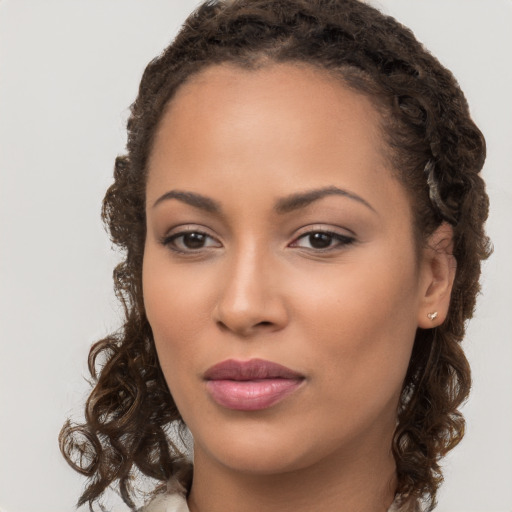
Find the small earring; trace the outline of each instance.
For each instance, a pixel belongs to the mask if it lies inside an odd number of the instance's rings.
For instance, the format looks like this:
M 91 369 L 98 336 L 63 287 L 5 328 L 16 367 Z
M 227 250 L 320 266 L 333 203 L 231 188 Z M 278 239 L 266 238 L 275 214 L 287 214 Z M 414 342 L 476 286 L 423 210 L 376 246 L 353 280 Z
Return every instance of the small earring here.
M 428 313 L 427 316 L 431 321 L 434 321 L 437 317 L 439 312 L 435 311 L 434 312 Z

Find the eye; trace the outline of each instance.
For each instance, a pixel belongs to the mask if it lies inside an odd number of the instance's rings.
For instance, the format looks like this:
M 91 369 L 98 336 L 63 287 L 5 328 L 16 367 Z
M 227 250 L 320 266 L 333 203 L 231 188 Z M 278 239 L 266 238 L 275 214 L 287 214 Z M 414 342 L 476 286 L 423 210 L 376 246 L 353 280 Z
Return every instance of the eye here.
M 163 245 L 167 246 L 173 251 L 185 253 L 196 252 L 200 250 L 214 247 L 222 247 L 221 243 L 206 233 L 199 231 L 194 231 L 184 231 L 167 236 L 162 241 Z
M 350 245 L 355 242 L 355 238 L 338 233 L 327 231 L 311 231 L 302 235 L 289 245 L 293 247 L 298 247 L 317 251 L 333 249 L 337 247 Z

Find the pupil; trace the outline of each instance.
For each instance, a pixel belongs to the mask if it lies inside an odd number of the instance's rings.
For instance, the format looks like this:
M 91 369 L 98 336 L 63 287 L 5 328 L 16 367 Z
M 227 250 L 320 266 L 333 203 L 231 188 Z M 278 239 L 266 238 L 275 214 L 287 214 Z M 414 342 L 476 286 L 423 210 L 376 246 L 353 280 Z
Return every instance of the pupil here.
M 332 240 L 332 236 L 328 234 L 322 233 L 314 233 L 309 236 L 309 240 L 312 247 L 319 249 L 326 248 L 330 246 Z
M 189 249 L 194 249 L 203 248 L 205 241 L 205 235 L 198 233 L 190 233 L 183 236 L 183 242 L 185 246 Z

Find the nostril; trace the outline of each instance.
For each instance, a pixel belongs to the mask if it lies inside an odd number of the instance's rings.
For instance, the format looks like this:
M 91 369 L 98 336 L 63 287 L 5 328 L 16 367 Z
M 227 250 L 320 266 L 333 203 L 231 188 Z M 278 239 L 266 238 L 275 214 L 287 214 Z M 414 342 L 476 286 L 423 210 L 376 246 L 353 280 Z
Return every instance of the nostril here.
M 222 321 L 216 321 L 218 328 L 222 331 L 228 331 L 232 330 L 241 331 L 252 330 L 259 327 L 262 328 L 273 327 L 274 323 L 270 321 L 263 321 L 256 323 L 251 326 L 244 326 L 243 328 L 239 326 L 231 326 L 231 327 Z
M 214 307 L 212 313 L 212 319 L 220 332 L 225 332 L 230 331 L 244 337 L 259 333 L 269 332 L 283 328 L 287 323 L 288 316 L 285 308 L 280 299 L 272 302 L 260 299 L 256 300 L 246 300 L 246 296 L 241 298 L 245 300 L 235 300 L 237 297 L 222 297 Z
M 229 328 L 221 321 L 217 321 L 217 326 L 222 330 L 229 330 Z

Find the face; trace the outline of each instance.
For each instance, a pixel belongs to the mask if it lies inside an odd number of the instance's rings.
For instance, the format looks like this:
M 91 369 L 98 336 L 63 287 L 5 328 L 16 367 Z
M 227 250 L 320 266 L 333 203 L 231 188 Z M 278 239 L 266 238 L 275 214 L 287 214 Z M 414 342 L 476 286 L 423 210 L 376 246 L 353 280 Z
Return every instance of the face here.
M 332 457 L 360 457 L 360 450 L 384 445 L 388 452 L 395 424 L 397 402 L 410 357 L 425 288 L 424 264 L 414 245 L 412 216 L 407 194 L 386 163 L 377 110 L 366 97 L 352 91 L 333 78 L 311 68 L 280 64 L 249 71 L 226 65 L 208 68 L 181 87 L 163 115 L 151 154 L 147 187 L 147 234 L 143 270 L 144 301 L 163 372 L 181 415 L 194 436 L 195 454 L 238 471 L 270 473 L 302 468 Z

